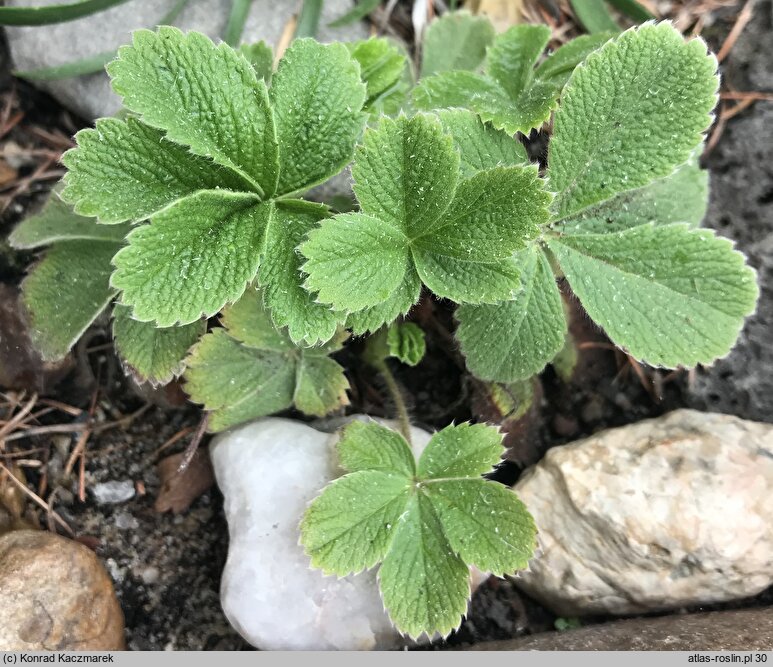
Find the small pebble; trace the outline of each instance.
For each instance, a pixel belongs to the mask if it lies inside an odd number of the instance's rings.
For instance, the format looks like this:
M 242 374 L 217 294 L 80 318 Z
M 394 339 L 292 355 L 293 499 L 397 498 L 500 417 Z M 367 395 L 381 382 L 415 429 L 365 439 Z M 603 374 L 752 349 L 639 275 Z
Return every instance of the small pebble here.
M 96 484 L 89 488 L 98 504 L 115 504 L 125 502 L 133 498 L 135 494 L 135 488 L 134 483 L 130 480 L 114 480 Z

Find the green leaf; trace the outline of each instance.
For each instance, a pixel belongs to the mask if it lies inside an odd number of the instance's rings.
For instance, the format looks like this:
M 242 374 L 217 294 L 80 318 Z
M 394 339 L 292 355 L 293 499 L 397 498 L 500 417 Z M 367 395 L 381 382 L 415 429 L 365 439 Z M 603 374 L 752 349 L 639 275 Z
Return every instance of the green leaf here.
M 337 448 L 341 467 L 349 472 L 368 471 L 378 471 L 400 475 L 411 479 L 416 473 L 414 456 L 404 437 L 398 433 L 373 421 L 365 422 L 353 421 L 343 429 Z
M 401 362 L 411 366 L 415 366 L 421 361 L 425 354 L 426 350 L 426 344 L 424 332 L 419 326 L 411 322 L 404 322 L 402 323 L 394 323 L 388 328 L 387 335 L 387 343 L 390 355 L 400 360 Z
M 300 246 L 300 250 L 307 260 L 302 269 L 308 276 L 304 286 L 309 290 L 318 293 L 318 301 L 332 305 L 335 310 L 346 312 L 360 310 L 385 301 L 398 289 L 410 267 L 408 244 L 403 232 L 389 223 L 362 213 L 339 215 L 326 221 L 319 227 L 310 232 L 307 241 Z
M 458 626 L 466 613 L 470 592 L 469 570 L 462 559 L 453 554 L 439 519 L 429 499 L 424 494 L 414 494 L 410 499 L 395 528 L 390 546 L 379 572 L 379 582 L 384 605 L 397 629 L 415 639 L 425 632 L 430 636 L 435 632 L 445 636 Z
M 239 298 L 257 272 L 264 234 L 271 208 L 267 204 L 260 205 L 254 195 L 218 191 L 203 191 L 179 201 L 154 216 L 151 223 L 136 228 L 128 237 L 129 245 L 121 250 L 114 259 L 116 270 L 111 279 L 112 287 L 123 291 L 121 302 L 133 307 L 133 317 L 140 321 L 154 321 L 161 327 L 190 323 L 215 314 L 226 304 Z
M 511 135 L 520 132 L 527 134 L 548 120 L 570 71 L 605 40 L 597 38 L 581 38 L 561 48 L 535 70 L 535 66 L 550 37 L 550 30 L 544 25 L 517 25 L 497 37 L 489 51 L 486 76 L 460 71 L 448 71 L 423 79 L 415 89 L 414 100 L 417 108 L 427 110 L 442 108 L 460 107 L 472 109 L 484 120 Z
M 520 24 L 512 27 L 497 38 L 489 52 L 487 72 L 508 94 L 513 100 L 517 100 L 530 85 L 534 78 L 534 67 L 546 47 L 551 35 L 551 29 L 545 25 Z
M 465 11 L 447 13 L 430 24 L 425 34 L 422 47 L 422 57 L 421 76 L 423 77 L 450 70 L 476 70 L 484 61 L 487 49 L 494 39 L 495 31 L 490 21 L 484 17 L 474 16 Z
M 439 73 L 420 80 L 413 93 L 413 102 L 417 109 L 427 111 L 445 108 L 468 108 L 477 111 L 485 106 L 507 109 L 511 106 L 511 102 L 505 91 L 495 82 L 484 75 L 466 71 L 459 71 L 454 70 Z
M 536 539 L 537 530 L 534 520 L 524 505 L 509 488 L 480 479 L 456 479 L 427 483 L 425 488 L 440 521 L 451 548 L 467 563 L 496 576 L 502 576 L 517 570 L 525 569 L 537 546 Z
M 393 533 L 408 502 L 410 480 L 403 475 L 375 470 L 369 470 L 352 473 L 334 481 L 310 507 L 303 519 L 300 528 L 305 551 L 311 557 L 311 566 L 320 569 L 326 574 L 343 574 L 357 573 L 374 566 L 383 559 L 391 542 Z
M 235 425 L 289 408 L 292 404 L 295 381 L 295 365 L 287 363 L 285 356 L 272 351 L 262 350 L 244 346 L 221 329 L 217 329 L 203 337 L 193 349 L 186 362 L 186 391 L 194 402 L 204 404 L 205 409 L 210 412 L 209 429 L 214 432 L 222 431 Z
M 338 318 L 328 307 L 317 302 L 302 286 L 301 264 L 302 260 L 296 249 L 310 231 L 318 226 L 319 221 L 327 217 L 327 207 L 309 202 L 288 200 L 277 202 L 267 225 L 264 255 L 259 272 L 259 282 L 263 290 L 265 303 L 271 311 L 272 319 L 277 327 L 287 327 L 290 338 L 296 343 L 303 341 L 310 345 L 329 340 L 334 334 L 338 325 Z
M 398 49 L 395 45 L 385 38 L 372 38 L 346 44 L 353 58 L 359 63 L 362 81 L 366 84 L 367 96 L 366 106 L 371 105 L 378 97 L 397 84 L 403 76 L 407 65 L 407 58 Z
M 61 200 L 57 191 L 53 191 L 39 213 L 26 218 L 13 230 L 8 239 L 12 247 L 19 249 L 32 249 L 62 241 L 100 241 L 120 243 L 131 229 L 126 225 L 108 227 L 97 224 L 96 220 L 75 214 L 70 206 Z
M 427 480 L 460 477 L 477 477 L 491 472 L 500 463 L 503 452 L 502 437 L 497 429 L 483 424 L 463 424 L 449 426 L 434 434 L 421 456 L 418 465 L 418 477 Z
M 640 23 L 653 19 L 656 17 L 636 0 L 608 0 L 610 4 L 616 8 L 622 13 L 634 21 Z
M 414 304 L 419 300 L 421 289 L 421 281 L 414 268 L 405 273 L 403 280 L 393 293 L 384 301 L 374 306 L 349 314 L 346 321 L 346 326 L 359 335 L 375 331 L 385 324 L 391 323 L 399 316 L 406 315 Z
M 29 26 L 35 26 L 65 22 L 78 19 L 126 2 L 128 0 L 80 0 L 73 2 L 33 7 L 0 7 L 0 25 Z
M 323 0 L 303 0 L 300 11 L 297 16 L 294 38 L 316 37 L 318 32 L 320 19 L 322 11 Z
M 239 51 L 247 60 L 255 71 L 258 78 L 270 83 L 273 72 L 274 55 L 272 47 L 262 40 L 254 43 L 241 45 Z
M 184 360 L 190 348 L 199 339 L 206 329 L 204 320 L 179 327 L 157 328 L 151 323 L 139 322 L 131 318 L 131 311 L 128 307 L 117 304 L 114 310 L 113 336 L 116 349 L 129 371 L 142 382 L 146 381 L 155 386 L 167 383 L 182 373 L 185 367 Z
M 460 168 L 462 177 L 468 178 L 481 171 L 498 166 L 514 166 L 528 164 L 528 158 L 523 145 L 516 139 L 482 122 L 477 115 L 470 111 L 458 109 L 440 110 L 438 114 L 444 129 L 453 139 L 454 147 L 458 150 L 461 160 Z
M 707 53 L 705 43 L 698 38 L 686 41 L 670 23 L 647 24 L 627 31 L 588 57 L 583 67 L 575 70 L 564 90 L 561 106 L 556 114 L 549 155 L 550 188 L 558 193 L 554 206 L 557 218 L 564 218 L 625 191 L 645 186 L 653 180 L 667 176 L 688 159 L 710 124 L 718 86 L 716 58 Z
M 63 199 L 71 203 L 78 214 L 97 217 L 101 223 L 112 224 L 127 221 L 142 221 L 182 198 L 203 189 L 224 188 L 234 190 L 245 190 L 245 183 L 237 175 L 205 158 L 191 154 L 188 149 L 165 139 L 163 133 L 132 118 L 123 121 L 110 118 L 97 120 L 95 128 L 80 131 L 76 136 L 78 147 L 65 153 L 62 160 L 69 170 L 64 179 Z
M 340 171 L 350 160 L 367 118 L 361 110 L 365 100 L 366 88 L 360 79 L 359 67 L 344 45 L 339 43 L 323 45 L 311 39 L 298 39 L 293 42 L 285 53 L 273 78 L 270 94 L 274 112 L 281 168 L 277 192 L 281 195 L 305 190 L 326 180 Z
M 354 8 L 328 25 L 331 27 L 340 27 L 354 23 L 365 18 L 379 6 L 381 0 L 359 0 Z
M 546 81 L 555 82 L 563 86 L 569 78 L 573 70 L 590 55 L 618 33 L 614 32 L 603 32 L 592 35 L 583 35 L 573 39 L 560 47 L 543 61 L 535 70 L 535 78 Z
M 403 436 L 375 423 L 353 422 L 344 429 L 338 448 L 342 468 L 351 472 L 328 486 L 310 505 L 301 523 L 301 542 L 315 567 L 340 576 L 370 568 L 383 560 L 378 578 L 384 605 L 398 631 L 413 637 L 438 632 L 445 635 L 458 626 L 466 610 L 470 594 L 469 564 L 478 563 L 500 575 L 525 567 L 536 546 L 534 522 L 516 496 L 507 488 L 479 478 L 498 463 L 503 452 L 500 433 L 490 426 L 465 424 L 447 427 L 431 438 L 416 469 L 413 454 Z
M 173 27 L 162 27 L 156 32 L 141 30 L 133 32 L 133 45 L 119 48 L 119 58 L 108 66 L 114 90 L 123 97 L 124 107 L 140 116 L 145 123 L 165 132 L 168 140 L 191 147 L 191 151 L 232 170 L 248 181 L 260 196 L 269 197 L 275 192 L 278 174 L 277 136 L 266 87 L 243 56 L 225 43 L 215 46 L 209 38 L 197 32 L 183 33 Z
M 253 0 L 232 0 L 231 5 L 231 9 L 223 38 L 224 42 L 234 47 L 239 46 L 252 1 Z
M 562 348 L 567 328 L 561 296 L 547 258 L 537 245 L 517 253 L 516 260 L 521 272 L 522 289 L 513 300 L 495 305 L 461 305 L 456 312 L 459 325 L 456 335 L 470 371 L 480 379 L 509 383 L 527 378 L 540 372 Z
M 557 227 L 562 233 L 593 233 L 614 232 L 647 223 L 661 225 L 683 222 L 697 227 L 704 217 L 708 202 L 708 172 L 699 168 L 697 151 L 690 161 L 665 178 L 656 180 L 641 188 L 624 192 L 603 203 L 585 209 L 576 217 L 561 222 Z
M 240 423 L 286 409 L 293 405 L 306 414 L 323 416 L 347 403 L 346 393 L 349 386 L 342 368 L 327 356 L 341 347 L 345 336 L 337 336 L 324 346 L 309 348 L 296 347 L 283 330 L 275 329 L 268 312 L 263 306 L 260 293 L 250 288 L 241 299 L 223 311 L 222 321 L 227 330 L 218 329 L 204 336 L 191 352 L 186 373 L 186 388 L 193 401 L 203 404 L 211 413 L 209 426 L 212 431 L 220 431 Z
M 414 261 L 422 281 L 436 294 L 458 302 L 475 303 L 494 303 L 512 298 L 519 286 L 518 268 L 510 258 L 512 252 L 524 246 L 526 241 L 538 235 L 540 226 L 548 221 L 551 196 L 543 190 L 535 167 L 497 167 L 479 173 L 460 183 L 449 209 L 427 234 L 413 240 L 412 245 Z
M 606 6 L 604 0 L 570 0 L 572 8 L 578 20 L 587 31 L 591 33 L 595 33 L 621 30 Z
M 636 358 L 654 366 L 675 367 L 710 363 L 728 353 L 735 341 L 746 316 L 753 312 L 758 294 L 754 271 L 744 264 L 744 256 L 733 250 L 730 241 L 714 236 L 712 231 L 691 229 L 686 225 L 655 226 L 648 223 L 616 233 L 567 235 L 549 239 L 549 244 L 573 290 L 592 319 L 603 328 L 612 341 Z
M 363 211 L 386 222 L 409 238 L 413 238 L 429 229 L 447 209 L 458 178 L 459 158 L 453 147 L 450 137 L 444 135 L 437 117 L 420 114 L 412 118 L 382 119 L 377 128 L 367 130 L 362 144 L 357 150 L 353 167 L 354 191 Z
M 22 284 L 23 300 L 29 315 L 32 341 L 45 360 L 53 361 L 63 358 L 85 331 L 105 309 L 116 293 L 109 284 L 111 259 L 121 245 L 111 242 L 78 240 L 60 242 L 53 246 L 32 269 Z

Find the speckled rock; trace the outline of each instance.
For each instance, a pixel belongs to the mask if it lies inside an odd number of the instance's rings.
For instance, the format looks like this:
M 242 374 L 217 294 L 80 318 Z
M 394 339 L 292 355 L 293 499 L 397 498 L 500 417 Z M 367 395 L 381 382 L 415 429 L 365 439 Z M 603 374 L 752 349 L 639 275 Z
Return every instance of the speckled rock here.
M 298 526 L 307 505 L 329 481 L 341 475 L 333 448 L 339 437 L 287 419 L 271 418 L 255 422 L 217 437 L 210 447 L 217 481 L 223 493 L 230 538 L 228 558 L 222 579 L 221 600 L 226 615 L 243 637 L 258 648 L 274 650 L 355 650 L 396 648 L 406 643 L 388 620 L 379 595 L 375 570 L 339 579 L 309 568 L 309 560 L 298 543 Z M 414 427 L 412 433 L 413 449 L 419 454 L 431 436 L 425 431 Z M 484 577 L 474 573 L 473 587 Z
M 94 553 L 79 543 L 42 531 L 20 530 L 0 536 L 0 650 L 34 651 L 39 650 L 120 650 L 124 648 L 124 619 L 109 576 Z
M 653 618 L 641 618 L 602 624 L 569 631 L 540 633 L 535 635 L 511 640 L 481 643 L 474 646 L 472 650 L 518 651 L 599 651 L 768 651 L 773 649 L 773 608 L 763 608 L 742 611 L 728 611 Z
M 56 66 L 112 50 L 129 42 L 131 30 L 151 28 L 168 12 L 172 3 L 155 0 L 133 0 L 106 11 L 74 21 L 42 27 L 10 27 L 6 29 L 9 46 L 16 70 L 26 70 Z M 107 76 L 101 73 L 58 81 L 40 82 L 39 86 L 54 96 L 64 105 L 88 119 L 112 115 L 120 108 L 120 99 L 111 91 Z M 273 0 L 253 0 L 243 36 L 245 42 L 264 40 L 273 45 L 278 43 L 288 22 L 299 7 L 300 2 L 277 2 Z M 233 0 L 196 0 L 188 4 L 174 24 L 183 30 L 198 30 L 216 39 L 223 34 Z M 367 36 L 366 26 L 362 23 L 331 29 L 328 24 L 352 8 L 352 0 L 324 0 L 318 38 L 322 41 L 359 39 Z M 24 6 L 60 4 L 62 0 L 6 0 L 6 6 Z
M 543 460 L 526 474 L 514 488 L 537 520 L 542 554 L 517 581 L 518 586 L 561 615 L 637 613 L 694 604 L 718 602 L 755 595 L 773 583 L 773 426 L 722 415 L 680 409 L 663 417 L 599 433 L 589 438 L 550 450 Z

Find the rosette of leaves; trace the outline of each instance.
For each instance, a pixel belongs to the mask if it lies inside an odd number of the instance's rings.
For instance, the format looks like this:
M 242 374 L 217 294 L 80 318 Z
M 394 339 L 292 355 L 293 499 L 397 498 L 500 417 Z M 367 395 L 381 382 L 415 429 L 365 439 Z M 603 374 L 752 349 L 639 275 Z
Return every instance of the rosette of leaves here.
M 754 272 L 727 240 L 695 227 L 705 207 L 705 178 L 694 162 L 717 100 L 717 63 L 700 38 L 687 41 L 667 22 L 629 30 L 592 52 L 567 81 L 554 121 L 545 187 L 556 194 L 546 216 L 541 181 L 529 167 L 501 166 L 515 161 L 521 145 L 509 137 L 501 146 L 512 153 L 506 158 L 491 146 L 505 135 L 488 126 L 476 126 L 464 111 L 453 110 L 390 121 L 367 133 L 354 164 L 355 189 L 362 211 L 325 220 L 301 246 L 308 289 L 318 292 L 318 299 L 350 314 L 348 324 L 356 331 L 372 329 L 406 312 L 417 298 L 422 283 L 437 295 L 459 303 L 457 336 L 471 372 L 481 379 L 510 383 L 540 372 L 563 347 L 567 328 L 556 276 L 564 277 L 593 320 L 603 328 L 612 341 L 638 359 L 655 366 L 674 367 L 708 363 L 730 351 L 746 316 L 754 310 L 758 292 Z M 346 238 L 351 250 L 345 260 L 335 254 Z
M 202 34 L 165 27 L 155 32 L 135 31 L 132 45 L 120 48 L 118 58 L 107 67 L 113 85 L 130 114 L 125 120 L 103 119 L 76 136 L 78 146 L 62 158 L 68 168 L 62 197 L 81 215 L 96 217 L 100 224 L 140 223 L 126 238 L 127 244 L 114 256 L 110 285 L 135 320 L 166 327 L 190 324 L 213 315 L 240 297 L 249 283 L 256 279 L 275 326 L 285 327 L 292 341 L 313 344 L 333 338 L 337 327 L 337 316 L 302 288 L 295 249 L 307 232 L 329 213 L 325 207 L 293 198 L 340 171 L 348 163 L 365 123 L 366 85 L 360 80 L 360 67 L 343 44 L 323 45 L 307 38 L 292 42 L 267 85 L 241 53 L 225 44 L 216 45 Z
M 438 27 L 429 30 L 425 44 L 423 74 L 431 74 L 422 79 L 414 91 L 413 100 L 417 109 L 463 108 L 473 110 L 484 120 L 512 135 L 518 132 L 526 134 L 546 122 L 555 108 L 562 89 L 575 67 L 611 37 L 609 33 L 581 36 L 562 46 L 538 64 L 551 36 L 551 30 L 545 25 L 517 25 L 490 41 L 493 35 L 482 27 L 479 19 L 463 15 L 443 22 L 437 21 Z M 485 67 L 482 73 L 476 71 L 481 63 L 480 57 L 456 59 L 457 65 L 453 69 L 443 67 L 441 63 L 448 60 L 448 44 L 444 38 L 453 36 L 459 39 L 467 38 L 473 45 L 473 51 L 478 54 L 485 48 Z
M 417 461 L 404 436 L 376 423 L 353 422 L 344 429 L 337 447 L 340 465 L 348 473 L 331 483 L 309 507 L 301 523 L 301 542 L 313 565 L 325 573 L 344 576 L 380 565 L 378 580 L 384 606 L 398 631 L 417 639 L 422 633 L 447 635 L 460 624 L 470 597 L 470 565 L 500 577 L 527 567 L 536 547 L 536 528 L 532 517 L 511 489 L 482 478 L 499 463 L 503 451 L 500 434 L 492 426 L 463 424 L 449 426 L 434 434 Z

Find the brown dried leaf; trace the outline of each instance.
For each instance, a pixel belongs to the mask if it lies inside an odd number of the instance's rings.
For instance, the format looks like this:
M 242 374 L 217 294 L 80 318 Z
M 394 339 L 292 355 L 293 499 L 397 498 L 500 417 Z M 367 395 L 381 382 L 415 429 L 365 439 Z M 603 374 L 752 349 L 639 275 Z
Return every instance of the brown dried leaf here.
M 497 32 L 503 32 L 522 21 L 522 12 L 523 0 L 475 0 L 470 4 L 475 13 L 486 15 L 492 22 Z
M 156 511 L 161 513 L 169 511 L 178 514 L 186 510 L 199 496 L 210 488 L 214 482 L 214 475 L 207 447 L 196 451 L 187 468 L 181 473 L 179 469 L 185 453 L 174 454 L 163 459 L 158 463 L 157 468 L 161 482 L 161 488 L 154 506 Z

